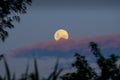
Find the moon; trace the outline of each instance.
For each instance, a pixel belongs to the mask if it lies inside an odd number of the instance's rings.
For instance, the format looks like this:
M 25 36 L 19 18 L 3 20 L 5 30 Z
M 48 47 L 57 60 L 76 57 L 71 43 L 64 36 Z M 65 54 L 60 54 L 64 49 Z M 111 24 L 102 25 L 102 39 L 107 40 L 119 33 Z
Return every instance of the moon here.
M 68 40 L 69 36 L 69 35 L 68 31 L 67 31 L 63 29 L 61 29 L 57 30 L 54 34 L 54 38 L 57 42 L 58 41 L 62 39 Z

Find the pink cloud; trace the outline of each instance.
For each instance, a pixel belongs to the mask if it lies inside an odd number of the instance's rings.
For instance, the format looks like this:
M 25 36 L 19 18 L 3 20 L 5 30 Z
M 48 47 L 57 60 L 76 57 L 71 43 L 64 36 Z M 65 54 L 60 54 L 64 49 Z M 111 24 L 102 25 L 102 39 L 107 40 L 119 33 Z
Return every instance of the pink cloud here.
M 25 47 L 14 50 L 13 53 L 15 53 L 21 51 L 27 50 L 38 49 L 43 49 L 51 51 L 55 50 L 64 51 L 68 51 L 72 49 L 76 49 L 77 50 L 82 48 L 82 49 L 84 48 L 85 50 L 89 50 L 88 43 L 89 45 L 89 42 L 93 41 L 99 43 L 101 49 L 110 48 L 120 48 L 120 34 L 114 34 L 110 35 L 99 35 L 91 37 L 81 38 L 72 39 L 66 40 L 57 41 L 56 43 L 56 41 L 52 41 L 40 42 L 34 44 L 30 46 Z

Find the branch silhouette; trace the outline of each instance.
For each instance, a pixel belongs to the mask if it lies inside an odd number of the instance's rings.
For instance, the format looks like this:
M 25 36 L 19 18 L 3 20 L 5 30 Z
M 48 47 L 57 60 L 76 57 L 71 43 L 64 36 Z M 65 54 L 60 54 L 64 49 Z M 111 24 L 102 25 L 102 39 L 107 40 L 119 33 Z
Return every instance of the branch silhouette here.
M 81 56 L 80 54 L 76 53 L 75 55 L 76 59 L 74 63 L 73 62 L 72 67 L 75 67 L 77 69 L 76 72 L 68 73 L 64 74 L 66 75 L 61 76 L 61 79 L 64 80 L 119 80 L 120 78 L 120 69 L 117 65 L 116 62 L 117 62 L 119 58 L 120 57 L 113 54 L 110 55 L 109 58 L 105 58 L 101 53 L 99 47 L 98 49 L 98 45 L 94 42 L 90 42 L 91 51 L 95 57 L 96 59 L 96 65 L 98 65 L 100 70 L 100 72 L 98 75 L 97 72 L 93 69 L 92 68 L 88 63 L 88 62 L 85 57 L 86 56 Z
M 13 22 L 15 21 L 20 22 L 20 18 L 19 15 L 22 14 L 26 13 L 27 7 L 27 5 L 31 5 L 32 1 L 33 0 L 0 0 L 0 37 L 3 42 L 7 36 L 8 38 L 8 31 L 5 29 L 10 28 L 8 29 L 14 28 Z

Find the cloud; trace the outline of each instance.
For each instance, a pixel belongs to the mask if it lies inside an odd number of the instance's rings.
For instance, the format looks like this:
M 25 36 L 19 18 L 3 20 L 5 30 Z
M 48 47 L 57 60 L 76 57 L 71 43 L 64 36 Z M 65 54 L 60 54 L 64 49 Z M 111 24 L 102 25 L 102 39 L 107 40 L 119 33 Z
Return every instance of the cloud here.
M 13 50 L 10 54 L 9 52 L 10 56 L 12 52 L 12 54 L 13 56 L 18 54 L 22 54 L 26 53 L 25 54 L 27 53 L 29 55 L 28 53 L 37 53 L 39 52 L 44 55 L 46 52 L 46 56 L 52 53 L 60 53 L 60 51 L 62 56 L 64 54 L 65 56 L 65 53 L 75 52 L 79 51 L 79 52 L 83 51 L 81 52 L 90 52 L 89 42 L 93 41 L 98 43 L 99 47 L 103 50 L 108 49 L 115 49 L 120 48 L 120 34 L 115 34 L 113 35 L 100 35 L 92 37 L 82 38 L 73 39 L 58 41 L 59 42 L 53 41 L 49 41 L 36 43 L 30 46 L 24 47 L 17 49 Z
M 12 71 L 12 73 L 16 72 L 18 77 L 19 76 L 22 74 L 20 73 L 24 73 L 27 63 L 28 60 L 29 62 L 30 68 L 30 72 L 33 71 L 34 71 L 33 57 L 31 58 L 24 56 L 26 55 L 28 56 L 34 53 L 34 51 L 38 52 L 36 56 L 40 58 L 37 58 L 38 66 L 40 74 L 40 76 L 45 77 L 49 75 L 52 72 L 55 65 L 57 59 L 59 59 L 59 68 L 63 68 L 65 70 L 61 73 L 64 74 L 67 72 L 72 72 L 76 70 L 71 67 L 71 63 L 75 62 L 74 61 L 73 54 L 75 53 L 71 52 L 71 49 L 76 49 L 76 53 L 78 50 L 80 54 L 86 56 L 87 60 L 90 62 L 90 66 L 92 67 L 99 72 L 98 66 L 95 62 L 94 64 L 95 58 L 92 54 L 88 54 L 90 53 L 90 48 L 89 50 L 88 44 L 90 41 L 94 41 L 97 42 L 101 49 L 106 51 L 108 48 L 108 50 L 107 54 L 103 54 L 103 55 L 107 55 L 109 51 L 111 55 L 111 52 L 117 52 L 118 56 L 119 55 L 119 51 L 118 52 L 115 50 L 119 50 L 120 47 L 120 34 L 115 34 L 113 35 L 98 35 L 93 37 L 79 38 L 75 39 L 71 39 L 67 41 L 58 41 L 60 42 L 53 41 L 49 41 L 36 43 L 30 46 L 24 47 L 17 49 L 13 50 L 12 53 L 13 53 L 11 58 L 8 57 L 7 60 L 9 64 Z M 5 73 L 5 71 L 3 62 L 0 63 L 1 67 L 0 69 L 2 70 L 0 74 L 4 75 Z M 14 57 L 17 55 L 23 55 L 23 57 L 17 56 L 20 58 Z M 117 63 L 118 64 L 120 61 L 117 62 Z M 54 51 L 59 50 L 56 52 Z M 43 50 L 43 52 L 40 51 Z M 86 50 L 87 54 L 85 52 Z M 49 52 L 44 52 L 47 51 Z M 69 56 L 72 55 L 71 57 Z M 58 57 L 61 56 L 63 57 Z M 67 55 L 67 59 L 66 57 Z M 92 61 L 91 59 L 92 57 Z

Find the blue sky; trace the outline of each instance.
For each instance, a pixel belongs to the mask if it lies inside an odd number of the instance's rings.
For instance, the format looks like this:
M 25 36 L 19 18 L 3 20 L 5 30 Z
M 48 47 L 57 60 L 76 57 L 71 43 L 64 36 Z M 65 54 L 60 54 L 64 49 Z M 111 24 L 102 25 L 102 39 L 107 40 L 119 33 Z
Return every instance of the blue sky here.
M 27 13 L 28 14 L 21 15 L 21 22 L 19 23 L 13 23 L 15 24 L 15 28 L 7 31 L 9 31 L 9 37 L 5 40 L 4 44 L 3 42 L 0 42 L 1 47 L 0 49 L 1 53 L 6 53 L 17 48 L 21 48 L 20 47 L 32 45 L 32 44 L 41 42 L 48 41 L 48 42 L 54 40 L 53 36 L 55 31 L 61 28 L 65 29 L 69 32 L 70 38 L 81 38 L 91 36 L 101 35 L 110 34 L 120 34 L 120 0 L 34 0 L 32 6 L 29 6 Z M 42 58 L 38 60 L 39 64 L 38 64 L 40 71 L 42 75 L 46 74 L 48 72 L 50 72 L 52 66 L 53 67 L 54 66 L 56 59 L 57 58 L 53 58 L 49 57 L 50 58 Z M 20 72 L 24 72 L 23 68 L 23 66 L 25 70 L 26 64 L 28 59 L 24 58 L 7 58 L 9 62 L 8 62 L 13 71 L 14 72 L 16 68 L 16 73 L 22 71 Z M 69 63 L 73 61 L 73 59 L 68 59 L 62 58 L 64 59 L 59 59 L 61 60 L 63 64 Z M 2 62 L 0 64 L 2 70 L 0 74 L 3 74 L 4 72 L 4 66 Z M 34 69 L 32 67 L 33 64 L 31 59 L 30 61 L 30 65 L 32 69 L 30 70 Z M 50 64 L 45 64 L 48 62 Z M 46 69 L 46 73 L 44 73 L 44 72 Z M 19 71 L 18 69 L 19 67 Z
M 2 52 L 6 52 L 13 49 L 20 47 L 29 45 L 33 44 L 37 42 L 42 42 L 52 40 L 54 40 L 53 37 L 55 31 L 61 28 L 65 29 L 69 32 L 70 38 L 86 37 L 91 36 L 109 34 L 119 34 L 120 26 L 120 4 L 119 6 L 120 1 L 118 0 L 89 0 L 68 0 L 60 0 L 56 1 L 52 0 L 34 0 L 32 6 L 29 6 L 27 14 L 21 15 L 21 22 L 19 23 L 13 23 L 15 24 L 15 28 L 11 30 L 9 30 L 9 36 L 4 43 L 0 42 L 1 46 L 2 46 L 1 51 Z

